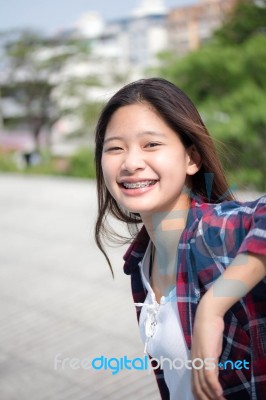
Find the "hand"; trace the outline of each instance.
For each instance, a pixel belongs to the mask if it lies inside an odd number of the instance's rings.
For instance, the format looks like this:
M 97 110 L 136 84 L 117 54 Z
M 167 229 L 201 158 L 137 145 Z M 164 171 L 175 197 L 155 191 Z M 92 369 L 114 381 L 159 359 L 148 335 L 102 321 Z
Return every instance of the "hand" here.
M 218 379 L 218 360 L 222 350 L 222 340 L 224 328 L 224 322 L 223 318 L 225 314 L 238 300 L 252 289 L 259 282 L 265 277 L 266 265 L 266 256 L 257 255 L 248 253 L 246 254 L 238 254 L 231 264 L 220 277 L 216 280 L 214 284 L 205 294 L 199 303 L 195 318 L 193 329 L 191 359 L 199 358 L 203 360 L 206 358 L 213 358 L 215 364 L 215 368 L 211 370 L 204 368 L 198 369 L 192 368 L 192 388 L 194 395 L 197 400 L 224 400 L 223 391 Z
M 215 369 L 206 369 L 206 364 L 200 369 L 192 368 L 192 390 L 194 395 L 197 400 L 219 399 L 220 400 L 225 399 L 223 396 L 223 390 L 218 379 L 218 361 L 222 351 L 222 341 L 224 326 L 224 322 L 222 317 L 211 313 L 208 306 L 203 298 L 198 307 L 195 319 L 193 331 L 191 357 L 192 355 L 192 360 L 199 358 L 204 361 L 207 358 L 211 358 L 208 364 L 215 363 Z M 201 364 L 196 362 L 196 366 Z

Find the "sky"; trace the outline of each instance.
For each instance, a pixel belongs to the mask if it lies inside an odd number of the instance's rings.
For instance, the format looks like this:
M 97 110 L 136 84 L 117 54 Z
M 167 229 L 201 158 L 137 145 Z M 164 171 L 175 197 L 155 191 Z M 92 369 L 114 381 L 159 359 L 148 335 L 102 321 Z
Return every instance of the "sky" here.
M 0 7 L 0 31 L 15 28 L 33 28 L 48 33 L 59 31 L 65 28 L 72 27 L 81 15 L 89 11 L 98 11 L 106 21 L 122 17 L 129 16 L 132 10 L 140 4 L 140 0 L 44 0 L 40 1 L 34 0 L 2 0 Z M 183 5 L 188 5 L 197 2 L 197 0 L 164 0 L 165 7 L 174 8 Z

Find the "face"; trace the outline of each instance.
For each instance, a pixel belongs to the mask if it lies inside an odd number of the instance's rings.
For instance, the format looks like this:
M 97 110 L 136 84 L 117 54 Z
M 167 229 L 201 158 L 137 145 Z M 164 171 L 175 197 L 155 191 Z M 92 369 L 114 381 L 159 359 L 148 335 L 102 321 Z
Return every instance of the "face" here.
M 129 211 L 137 213 L 143 216 L 162 211 L 170 211 L 176 208 L 178 200 L 186 182 L 187 177 L 197 172 L 198 168 L 190 156 L 190 149 L 186 150 L 178 136 L 159 116 L 149 104 L 134 104 L 119 108 L 112 116 L 106 130 L 102 156 L 102 169 L 105 183 L 112 197 L 122 206 Z

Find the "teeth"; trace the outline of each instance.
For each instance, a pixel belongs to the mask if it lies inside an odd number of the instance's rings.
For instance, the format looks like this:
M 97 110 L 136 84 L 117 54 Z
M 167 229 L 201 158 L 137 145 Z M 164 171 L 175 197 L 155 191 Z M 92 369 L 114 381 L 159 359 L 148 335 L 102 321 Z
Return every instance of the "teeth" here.
M 129 189 L 141 188 L 152 185 L 153 184 L 157 181 L 153 180 L 150 180 L 148 181 L 144 181 L 140 182 L 130 183 L 125 182 L 124 181 L 123 186 Z

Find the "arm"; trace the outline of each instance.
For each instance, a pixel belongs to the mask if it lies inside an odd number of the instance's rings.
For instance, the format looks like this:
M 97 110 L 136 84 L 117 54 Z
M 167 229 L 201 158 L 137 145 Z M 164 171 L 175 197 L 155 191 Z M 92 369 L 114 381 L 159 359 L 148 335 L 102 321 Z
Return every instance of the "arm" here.
M 233 262 L 205 294 L 199 304 L 196 314 L 193 331 L 192 352 L 192 359 L 197 358 L 204 359 L 208 357 L 214 357 L 217 363 L 222 350 L 222 338 L 224 327 L 223 318 L 225 314 L 238 300 L 244 296 L 251 290 L 265 277 L 266 271 L 266 256 L 258 255 L 249 253 L 237 255 Z M 220 399 L 225 399 L 222 395 L 222 388 L 218 379 L 218 366 L 213 370 L 207 370 L 203 368 L 198 370 L 193 369 L 193 391 L 197 400 Z

